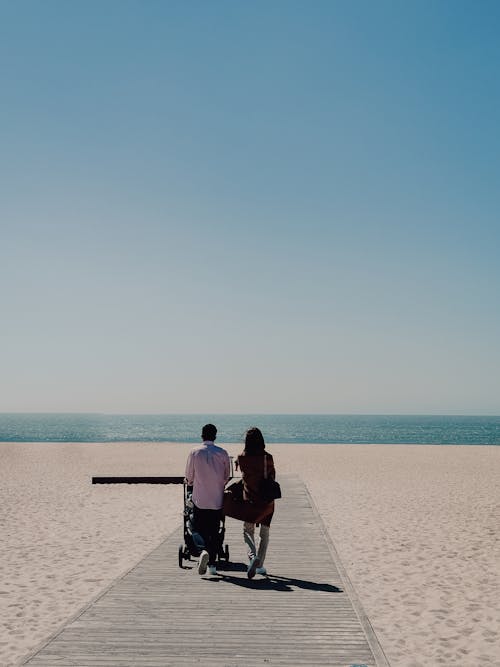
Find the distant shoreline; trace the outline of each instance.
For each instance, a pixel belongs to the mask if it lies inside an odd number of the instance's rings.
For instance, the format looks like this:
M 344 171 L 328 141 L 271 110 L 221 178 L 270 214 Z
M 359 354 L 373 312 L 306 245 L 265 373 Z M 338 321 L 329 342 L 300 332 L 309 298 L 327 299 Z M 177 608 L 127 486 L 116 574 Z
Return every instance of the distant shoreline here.
M 276 414 L 220 415 L 121 415 L 54 413 L 25 413 L 21 414 L 3 413 L 0 417 L 0 442 L 83 442 L 154 442 L 167 443 L 198 442 L 202 424 L 214 422 L 218 428 L 217 441 L 223 444 L 242 443 L 248 426 L 260 426 L 268 443 L 339 445 L 343 444 L 362 445 L 366 444 L 417 445 L 500 445 L 500 416 L 379 415 L 282 415 Z
M 152 442 L 169 443 L 198 442 L 202 424 L 209 422 L 215 423 L 218 429 L 218 442 L 227 444 L 243 442 L 245 430 L 251 426 L 260 426 L 268 443 L 308 444 L 312 443 L 328 445 L 351 444 L 492 445 L 500 445 L 500 416 L 374 415 L 295 415 L 271 414 L 233 415 L 229 414 L 181 415 L 112 415 L 85 413 L 24 413 L 20 414 L 4 413 L 0 415 L 0 442 L 77 442 L 86 443 L 109 442 Z
M 280 412 L 276 413 L 266 412 L 260 413 L 256 412 L 242 413 L 237 412 L 233 413 L 162 412 L 119 412 L 97 411 L 83 412 L 62 411 L 56 412 L 48 411 L 0 411 L 0 417 L 5 416 L 90 416 L 117 417 L 198 417 L 202 418 L 211 417 L 309 417 L 342 417 L 369 418 L 374 417 L 417 418 L 415 417 L 432 418 L 500 418 L 500 414 L 492 413 L 464 413 L 460 412 L 440 413 L 422 413 L 418 412 L 412 413 L 356 413 L 292 412 Z
M 323 447 L 358 446 L 362 446 L 375 447 L 379 446 L 402 447 L 412 446 L 425 447 L 499 447 L 500 443 L 436 443 L 396 442 L 398 443 L 384 442 L 371 443 L 367 442 L 270 442 L 271 445 L 290 446 L 300 447 L 313 445 Z M 60 445 L 64 444 L 93 445 L 101 445 L 134 444 L 138 445 L 155 444 L 176 446 L 177 445 L 192 445 L 197 444 L 199 440 L 188 441 L 156 440 L 110 440 L 106 441 L 90 440 L 52 440 L 48 441 L 44 440 L 0 440 L 0 446 L 3 444 L 23 444 Z M 242 443 L 237 443 L 233 441 L 225 441 L 217 439 L 217 444 L 224 446 L 237 446 Z

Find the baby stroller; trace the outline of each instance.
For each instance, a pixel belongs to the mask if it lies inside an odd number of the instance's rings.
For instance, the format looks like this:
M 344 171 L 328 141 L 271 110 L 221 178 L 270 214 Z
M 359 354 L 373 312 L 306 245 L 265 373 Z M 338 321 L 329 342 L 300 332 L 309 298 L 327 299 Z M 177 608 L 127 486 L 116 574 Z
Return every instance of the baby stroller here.
M 183 497 L 184 501 L 183 514 L 183 526 L 184 544 L 179 545 L 178 554 L 178 564 L 182 569 L 184 560 L 191 560 L 191 557 L 196 558 L 200 555 L 201 549 L 196 543 L 196 534 L 193 535 L 193 513 L 192 486 L 188 486 L 184 480 L 183 487 Z M 229 563 L 229 549 L 228 544 L 224 545 L 225 529 L 225 517 L 222 516 L 219 527 L 218 561 L 224 560 Z M 232 458 L 230 458 L 231 470 L 231 479 L 233 475 L 233 465 Z

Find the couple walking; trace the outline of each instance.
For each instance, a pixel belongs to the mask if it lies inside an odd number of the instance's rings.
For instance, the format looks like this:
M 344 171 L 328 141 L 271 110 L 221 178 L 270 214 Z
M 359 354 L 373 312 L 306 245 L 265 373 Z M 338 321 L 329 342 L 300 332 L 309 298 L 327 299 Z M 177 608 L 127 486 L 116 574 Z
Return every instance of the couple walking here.
M 222 517 L 222 511 L 224 488 L 230 476 L 230 463 L 228 453 L 222 448 L 215 445 L 217 430 L 213 424 L 206 424 L 202 430 L 202 444 L 194 448 L 190 453 L 187 461 L 185 475 L 186 483 L 193 488 L 192 498 L 194 505 L 193 511 L 194 529 L 202 539 L 203 543 L 198 565 L 198 573 L 204 575 L 208 569 L 210 575 L 217 575 L 216 564 L 220 521 Z M 266 467 L 268 478 L 275 479 L 275 470 L 272 455 L 265 451 L 265 443 L 261 431 L 254 427 L 246 431 L 244 450 L 237 458 L 236 463 L 242 474 L 244 499 L 252 501 L 260 501 L 259 488 Z M 257 549 L 255 538 L 256 523 L 243 522 L 243 537 L 248 549 L 249 564 L 247 571 L 248 578 L 253 578 L 256 574 L 267 575 L 264 565 L 269 539 L 270 526 L 274 510 L 274 502 L 269 502 L 269 514 L 260 519 L 259 545 Z

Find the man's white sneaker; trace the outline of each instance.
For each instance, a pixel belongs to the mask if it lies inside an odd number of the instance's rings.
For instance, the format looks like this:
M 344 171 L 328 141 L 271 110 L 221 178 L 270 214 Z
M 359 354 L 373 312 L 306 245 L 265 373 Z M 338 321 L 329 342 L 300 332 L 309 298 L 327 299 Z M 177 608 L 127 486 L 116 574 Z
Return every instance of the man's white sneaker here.
M 257 575 L 258 574 L 264 576 L 265 576 L 267 575 L 267 571 L 265 567 L 261 566 L 263 567 L 257 567 L 255 571 Z
M 215 576 L 218 574 L 215 565 L 214 567 L 213 565 L 208 567 L 208 572 L 210 576 Z
M 207 566 L 209 558 L 209 553 L 205 550 L 203 550 L 200 555 L 198 565 L 198 572 L 201 576 L 205 574 L 207 570 Z

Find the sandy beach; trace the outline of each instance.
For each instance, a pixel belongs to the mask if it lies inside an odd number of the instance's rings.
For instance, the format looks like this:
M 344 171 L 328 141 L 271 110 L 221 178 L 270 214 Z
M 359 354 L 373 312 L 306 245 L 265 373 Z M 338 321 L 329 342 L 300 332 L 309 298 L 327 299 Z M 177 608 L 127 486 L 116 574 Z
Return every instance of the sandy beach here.
M 390 663 L 396 667 L 451 666 L 455 667 L 500 666 L 500 484 L 500 448 L 483 446 L 363 445 L 281 445 L 270 445 L 278 472 L 299 474 L 306 483 Z M 0 666 L 19 665 L 24 658 L 155 547 L 181 524 L 182 487 L 177 485 L 91 485 L 91 475 L 181 475 L 190 445 L 162 443 L 122 443 L 104 444 L 0 443 Z M 233 559 L 244 558 L 244 544 L 231 546 Z M 226 446 L 233 456 L 241 450 L 241 444 Z

